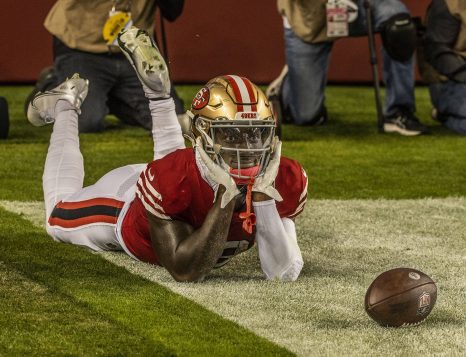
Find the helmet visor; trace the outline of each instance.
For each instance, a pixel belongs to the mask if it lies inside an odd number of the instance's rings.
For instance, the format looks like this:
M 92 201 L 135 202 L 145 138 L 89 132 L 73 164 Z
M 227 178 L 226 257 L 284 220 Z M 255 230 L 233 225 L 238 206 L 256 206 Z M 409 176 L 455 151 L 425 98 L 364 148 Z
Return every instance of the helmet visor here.
M 212 125 L 211 129 L 211 133 L 213 141 L 219 148 L 219 154 L 228 166 L 237 169 L 253 167 L 264 163 L 265 154 L 270 151 L 270 146 L 274 131 L 273 123 L 270 125 L 263 122 L 254 125 L 254 123 L 245 124 L 244 122 L 240 124 L 231 122 L 229 123 Z

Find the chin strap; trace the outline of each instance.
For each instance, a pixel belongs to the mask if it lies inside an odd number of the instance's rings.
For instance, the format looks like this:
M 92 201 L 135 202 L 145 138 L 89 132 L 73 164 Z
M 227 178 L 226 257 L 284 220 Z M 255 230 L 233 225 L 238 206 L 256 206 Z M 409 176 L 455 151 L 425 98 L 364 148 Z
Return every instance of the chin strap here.
M 260 167 L 261 166 L 257 165 L 249 168 L 244 168 L 240 170 L 229 167 L 229 171 L 237 185 L 248 185 L 251 180 L 254 182 L 256 176 L 257 177 L 260 171 Z M 244 177 L 237 177 L 237 175 L 240 175 Z
M 239 214 L 239 218 L 244 220 L 242 226 L 242 227 L 247 233 L 252 234 L 253 228 L 256 224 L 256 218 L 255 213 L 251 212 L 252 202 L 252 188 L 254 183 L 254 179 L 253 178 L 248 182 L 247 186 L 246 201 L 246 211 Z

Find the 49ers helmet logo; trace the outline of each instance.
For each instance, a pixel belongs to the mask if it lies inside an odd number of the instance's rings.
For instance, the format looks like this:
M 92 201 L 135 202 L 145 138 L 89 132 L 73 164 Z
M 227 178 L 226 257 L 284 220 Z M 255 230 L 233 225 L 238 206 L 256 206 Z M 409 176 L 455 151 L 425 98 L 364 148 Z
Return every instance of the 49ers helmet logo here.
M 192 108 L 198 110 L 202 109 L 203 108 L 208 104 L 210 97 L 210 92 L 209 88 L 205 87 L 202 87 L 195 96 L 192 103 Z

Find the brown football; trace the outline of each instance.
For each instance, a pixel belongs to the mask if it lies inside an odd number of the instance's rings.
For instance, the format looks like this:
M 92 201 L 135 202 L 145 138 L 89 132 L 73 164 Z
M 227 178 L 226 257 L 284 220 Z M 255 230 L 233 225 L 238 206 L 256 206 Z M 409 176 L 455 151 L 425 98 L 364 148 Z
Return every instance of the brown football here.
M 437 287 L 433 280 L 428 276 L 422 272 L 414 269 L 406 268 L 396 268 L 380 274 L 372 283 L 367 290 L 365 297 L 365 309 L 369 316 L 381 325 L 386 326 L 396 327 L 419 323 L 425 319 L 433 309 L 437 296 Z

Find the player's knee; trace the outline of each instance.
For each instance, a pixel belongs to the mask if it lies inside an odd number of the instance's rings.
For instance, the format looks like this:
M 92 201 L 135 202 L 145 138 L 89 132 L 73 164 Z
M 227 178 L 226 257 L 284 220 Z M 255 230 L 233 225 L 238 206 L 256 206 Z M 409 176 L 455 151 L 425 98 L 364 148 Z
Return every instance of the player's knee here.
M 55 233 L 56 233 L 54 228 L 48 224 L 47 220 L 46 223 L 46 231 L 47 233 L 54 241 L 59 242 L 60 242 L 60 239 L 57 238 Z

